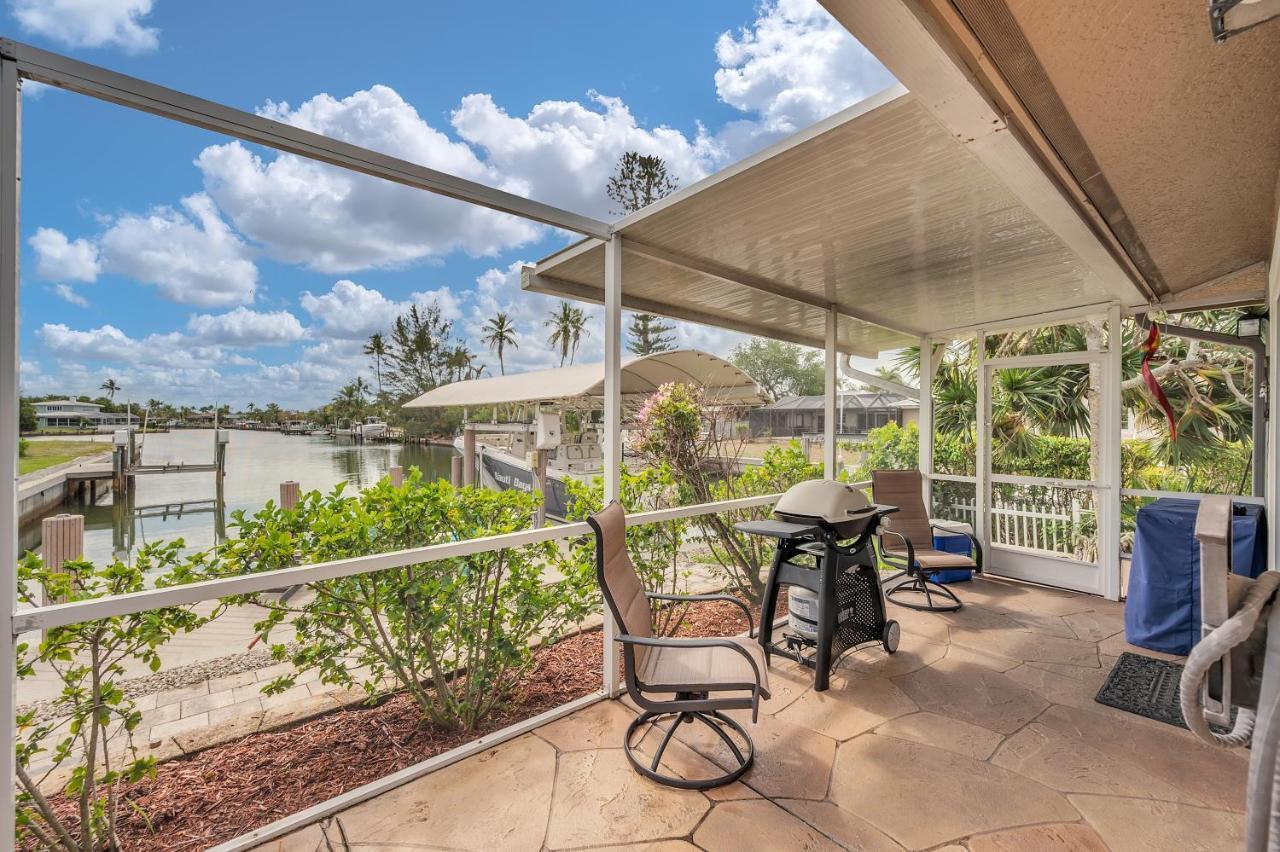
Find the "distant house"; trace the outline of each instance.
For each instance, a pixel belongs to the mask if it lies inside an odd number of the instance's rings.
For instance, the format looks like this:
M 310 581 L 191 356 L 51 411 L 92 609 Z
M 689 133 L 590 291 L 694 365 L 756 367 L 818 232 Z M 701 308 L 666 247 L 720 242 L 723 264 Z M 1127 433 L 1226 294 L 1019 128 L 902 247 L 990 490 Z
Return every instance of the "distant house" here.
M 840 395 L 837 428 L 838 435 L 864 436 L 869 430 L 892 422 L 901 425 L 918 421 L 919 403 L 915 400 L 884 392 L 859 392 Z M 795 437 L 807 434 L 820 434 L 824 431 L 825 421 L 823 396 L 788 396 L 772 404 L 751 410 L 748 414 L 749 431 L 752 437 Z
M 120 413 L 103 412 L 99 404 L 68 399 L 37 402 L 32 403 L 37 413 L 37 429 L 58 428 L 85 428 L 102 429 L 139 424 L 139 416 Z

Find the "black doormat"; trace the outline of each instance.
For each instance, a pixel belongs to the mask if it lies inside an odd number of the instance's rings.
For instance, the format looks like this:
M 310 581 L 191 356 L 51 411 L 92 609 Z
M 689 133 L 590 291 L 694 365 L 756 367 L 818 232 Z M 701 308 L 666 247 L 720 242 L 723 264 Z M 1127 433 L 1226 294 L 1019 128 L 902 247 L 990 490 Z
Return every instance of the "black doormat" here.
M 1099 703 L 1175 726 L 1186 728 L 1180 706 L 1180 681 L 1183 669 L 1182 664 L 1153 658 L 1125 651 L 1119 657 L 1095 699 Z

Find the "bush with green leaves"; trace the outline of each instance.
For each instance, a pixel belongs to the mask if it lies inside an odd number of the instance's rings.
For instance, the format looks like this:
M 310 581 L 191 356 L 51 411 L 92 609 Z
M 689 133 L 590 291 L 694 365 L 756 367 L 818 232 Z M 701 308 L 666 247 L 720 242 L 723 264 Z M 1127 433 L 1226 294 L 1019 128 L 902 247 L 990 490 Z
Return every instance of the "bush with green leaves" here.
M 687 519 L 677 519 L 661 523 L 629 526 L 626 531 L 628 551 L 647 590 L 660 593 L 677 594 L 685 590 L 689 574 L 681 560 L 681 554 L 688 538 L 691 522 Z M 635 472 L 623 471 L 620 478 L 620 501 L 628 513 L 652 511 L 680 504 L 676 476 L 668 464 L 658 464 Z M 568 521 L 582 520 L 603 507 L 603 477 L 593 477 L 589 483 L 573 478 L 564 479 L 570 505 Z M 687 610 L 687 605 L 653 608 L 653 628 L 656 635 L 671 635 L 678 629 Z M 582 574 L 594 577 L 596 554 L 594 536 L 573 541 L 570 545 L 572 555 Z
M 821 476 L 821 468 L 806 461 L 798 441 L 767 450 L 761 465 L 742 465 L 743 436 L 725 426 L 740 419 L 736 410 L 709 402 L 698 387 L 667 382 L 644 402 L 631 434 L 631 447 L 649 466 L 668 465 L 677 479 L 683 504 L 707 503 L 781 492 L 800 481 Z M 772 555 L 771 542 L 761 537 L 744 535 L 734 528 L 738 522 L 766 517 L 773 511 L 768 506 L 699 516 L 693 521 L 730 590 L 753 602 L 761 600 L 765 582 L 764 573 Z
M 292 661 L 295 671 L 270 682 L 264 690 L 275 694 L 291 687 L 300 673 L 317 669 L 321 683 L 362 687 L 373 701 L 389 684 L 411 696 L 425 719 L 450 729 L 473 729 L 505 703 L 533 662 L 533 642 L 562 633 L 586 615 L 595 585 L 550 541 L 310 583 L 306 593 L 285 600 L 271 593 L 234 598 L 229 603 L 255 603 L 268 611 L 256 630 L 269 643 L 272 632 L 291 616 L 296 643 L 271 645 L 275 657 Z M 290 510 L 270 503 L 252 517 L 240 511 L 233 515 L 235 534 L 219 551 L 219 574 L 253 573 L 528 530 L 538 498 L 522 492 L 453 487 L 445 481 L 425 482 L 415 467 L 400 488 L 385 480 L 353 497 L 340 486 L 327 493 L 309 492 Z
M 730 590 L 753 602 L 759 602 L 763 595 L 767 572 L 776 548 L 776 542 L 763 536 L 742 534 L 734 525 L 747 521 L 766 519 L 772 516 L 773 505 L 754 507 L 700 517 L 704 541 L 709 547 L 719 573 L 728 581 Z M 727 500 L 781 493 L 800 482 L 822 477 L 822 466 L 808 461 L 798 441 L 791 441 L 784 445 L 772 447 L 764 452 L 761 465 L 745 466 L 740 473 L 727 475 L 713 486 L 712 496 L 714 500 Z
M 121 683 L 131 664 L 141 663 L 154 672 L 161 667 L 160 648 L 177 633 L 191 631 L 213 618 L 199 616 L 189 607 L 170 607 L 53 628 L 36 647 L 21 642 L 16 649 L 18 678 L 26 679 L 50 668 L 63 684 L 52 714 L 37 716 L 36 708 L 24 712 L 17 718 L 17 842 L 37 844 L 40 848 L 70 852 L 120 848 L 115 831 L 123 807 L 133 807 L 122 794 L 124 784 L 136 782 L 154 771 L 154 757 L 140 756 L 132 736 L 142 717 L 133 700 L 125 696 Z M 48 600 L 74 602 L 142 591 L 153 581 L 161 585 L 188 583 L 205 572 L 204 556 L 183 557 L 181 539 L 144 546 L 130 565 L 116 559 L 101 568 L 85 560 L 69 561 L 60 567 L 47 567 L 37 555 L 27 554 L 18 565 L 18 599 L 37 606 Z M 46 786 L 65 773 L 67 779 L 59 791 L 76 805 L 73 814 L 55 805 Z M 32 766 L 46 764 L 45 770 L 32 775 Z

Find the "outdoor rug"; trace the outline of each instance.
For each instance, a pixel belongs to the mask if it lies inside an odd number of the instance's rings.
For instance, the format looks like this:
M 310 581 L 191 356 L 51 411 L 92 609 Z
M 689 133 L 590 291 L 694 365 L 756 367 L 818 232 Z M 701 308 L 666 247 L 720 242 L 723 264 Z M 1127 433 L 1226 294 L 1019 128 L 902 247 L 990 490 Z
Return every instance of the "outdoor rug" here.
M 1186 728 L 1180 706 L 1180 683 L 1183 667 L 1181 663 L 1161 660 L 1125 651 L 1118 659 L 1095 700 L 1099 703 L 1175 726 Z

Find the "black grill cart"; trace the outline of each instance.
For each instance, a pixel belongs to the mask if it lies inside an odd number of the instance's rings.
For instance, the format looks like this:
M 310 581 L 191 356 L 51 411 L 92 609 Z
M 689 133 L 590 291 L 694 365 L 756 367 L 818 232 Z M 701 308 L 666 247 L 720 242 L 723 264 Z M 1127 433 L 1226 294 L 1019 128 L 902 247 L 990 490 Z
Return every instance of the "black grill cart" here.
M 784 654 L 815 670 L 814 681 L 816 691 L 826 691 L 831 669 L 847 651 L 873 643 L 881 643 L 888 653 L 896 652 L 900 632 L 897 622 L 887 618 L 872 542 L 879 519 L 895 509 L 877 506 L 873 517 L 850 544 L 841 545 L 831 524 L 818 519 L 811 523 L 780 520 L 765 520 L 739 523 L 735 528 L 744 533 L 774 538 L 778 542 L 763 597 L 759 639 L 768 660 L 772 653 Z M 797 631 L 784 634 L 782 644 L 772 641 L 779 591 L 784 585 L 808 589 L 817 601 L 816 626 L 810 636 Z

